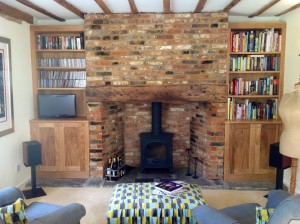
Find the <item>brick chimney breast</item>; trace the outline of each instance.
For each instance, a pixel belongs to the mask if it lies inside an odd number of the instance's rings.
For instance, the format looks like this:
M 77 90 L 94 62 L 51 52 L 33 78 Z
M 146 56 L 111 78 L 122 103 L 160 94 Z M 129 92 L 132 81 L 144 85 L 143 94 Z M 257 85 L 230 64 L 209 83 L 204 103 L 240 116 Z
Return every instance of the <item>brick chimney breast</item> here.
M 134 14 L 85 14 L 85 35 L 87 80 L 86 95 L 90 125 L 90 147 L 91 151 L 90 176 L 103 176 L 103 172 L 110 157 L 118 155 L 124 156 L 126 165 L 138 166 L 140 161 L 139 140 L 139 133 L 151 131 L 151 119 L 150 106 L 152 101 L 163 102 L 163 130 L 174 133 L 173 146 L 173 158 L 174 166 L 186 166 L 185 148 L 192 148 L 199 159 L 197 168 L 200 174 L 210 179 L 222 179 L 223 175 L 224 125 L 226 111 L 228 63 L 228 13 L 220 12 L 216 13 L 183 13 L 161 14 L 152 13 Z

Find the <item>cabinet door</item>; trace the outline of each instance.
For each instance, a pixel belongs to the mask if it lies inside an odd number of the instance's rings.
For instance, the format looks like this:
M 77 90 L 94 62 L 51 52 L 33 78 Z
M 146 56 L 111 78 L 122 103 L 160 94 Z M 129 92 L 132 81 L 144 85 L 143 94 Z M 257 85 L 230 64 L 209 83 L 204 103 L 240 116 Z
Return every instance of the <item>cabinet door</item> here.
M 31 134 L 31 140 L 35 140 L 40 142 L 42 146 L 42 163 L 38 168 L 39 171 L 58 171 L 59 169 L 59 163 L 60 158 L 59 153 L 59 137 L 55 129 L 55 123 L 54 123 L 48 122 L 50 123 L 32 123 L 30 124 Z
M 270 148 L 270 144 L 275 143 L 279 141 L 280 127 L 280 125 L 276 124 L 260 124 L 254 129 L 258 129 L 259 135 L 256 136 L 256 140 L 260 143 L 257 148 L 256 146 L 255 149 L 255 160 L 254 173 L 257 174 L 275 174 L 275 168 L 270 167 L 269 164 Z
M 250 136 L 250 124 L 227 124 L 225 132 L 227 136 L 226 139 L 227 145 L 225 153 L 224 167 L 225 169 L 225 180 L 226 176 L 232 178 L 237 177 L 238 180 L 238 175 L 242 175 L 249 174 L 253 173 L 253 152 L 250 147 L 251 143 Z
M 88 177 L 88 165 L 89 167 L 88 160 L 88 136 L 87 138 L 88 131 L 87 122 L 72 122 L 70 123 L 62 123 L 58 124 L 58 132 L 61 137 L 60 139 L 61 151 L 60 155 L 61 159 L 60 168 L 61 171 L 66 171 L 66 175 L 68 176 L 68 172 L 72 172 L 76 173 L 80 177 Z

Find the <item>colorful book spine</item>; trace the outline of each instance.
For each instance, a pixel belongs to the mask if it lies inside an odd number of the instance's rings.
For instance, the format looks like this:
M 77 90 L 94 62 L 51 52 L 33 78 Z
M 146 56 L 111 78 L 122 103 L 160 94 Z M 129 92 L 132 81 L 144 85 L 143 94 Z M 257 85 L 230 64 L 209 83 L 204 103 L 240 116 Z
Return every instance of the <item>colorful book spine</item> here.
M 272 28 L 271 29 L 259 30 L 253 30 L 249 31 L 249 30 L 235 32 L 231 31 L 230 36 L 230 51 L 233 52 L 280 52 L 281 50 L 282 35 L 276 30 Z
M 278 117 L 278 100 L 276 99 L 268 99 L 265 103 L 253 101 L 251 102 L 247 99 L 239 101 L 239 102 L 234 98 L 229 97 L 228 99 L 227 116 L 228 120 L 236 120 L 234 119 L 243 120 L 261 120 L 265 119 L 268 120 L 273 119 L 277 119 Z

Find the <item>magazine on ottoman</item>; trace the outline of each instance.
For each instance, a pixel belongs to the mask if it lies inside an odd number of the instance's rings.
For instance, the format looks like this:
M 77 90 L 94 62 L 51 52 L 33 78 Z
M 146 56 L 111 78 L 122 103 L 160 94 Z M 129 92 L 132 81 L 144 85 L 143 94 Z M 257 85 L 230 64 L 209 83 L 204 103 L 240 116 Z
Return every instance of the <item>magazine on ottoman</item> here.
M 177 183 L 174 181 L 164 181 L 155 185 L 155 189 L 158 190 L 167 195 L 175 195 L 180 194 L 185 192 L 185 189 L 184 189 L 182 184 Z

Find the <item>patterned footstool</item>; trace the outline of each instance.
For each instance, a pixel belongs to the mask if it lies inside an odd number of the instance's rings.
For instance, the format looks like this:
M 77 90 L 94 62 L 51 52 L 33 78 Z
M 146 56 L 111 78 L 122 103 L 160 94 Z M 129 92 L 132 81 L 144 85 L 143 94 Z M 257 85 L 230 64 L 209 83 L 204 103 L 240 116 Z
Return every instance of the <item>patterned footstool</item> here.
M 153 183 L 129 183 L 127 184 L 120 184 L 116 185 L 113 193 L 107 213 L 108 224 L 136 224 L 193 224 L 197 222 L 193 220 L 192 209 L 200 205 L 206 204 L 199 187 L 197 184 L 186 185 L 187 191 L 178 197 L 174 197 L 152 194 L 152 193 L 155 188 Z

